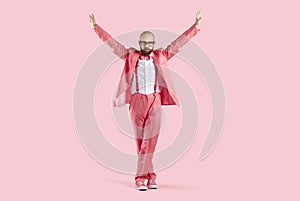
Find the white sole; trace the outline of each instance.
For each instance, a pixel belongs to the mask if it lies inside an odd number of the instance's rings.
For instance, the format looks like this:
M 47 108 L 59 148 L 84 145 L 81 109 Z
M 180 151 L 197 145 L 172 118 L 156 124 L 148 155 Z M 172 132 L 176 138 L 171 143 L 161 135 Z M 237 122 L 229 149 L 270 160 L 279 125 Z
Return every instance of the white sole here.
M 149 188 L 145 186 L 141 186 L 137 187 L 136 185 L 136 189 L 140 191 L 147 191 L 148 189 Z
M 151 189 L 157 189 L 159 187 L 156 185 L 149 185 L 148 188 Z

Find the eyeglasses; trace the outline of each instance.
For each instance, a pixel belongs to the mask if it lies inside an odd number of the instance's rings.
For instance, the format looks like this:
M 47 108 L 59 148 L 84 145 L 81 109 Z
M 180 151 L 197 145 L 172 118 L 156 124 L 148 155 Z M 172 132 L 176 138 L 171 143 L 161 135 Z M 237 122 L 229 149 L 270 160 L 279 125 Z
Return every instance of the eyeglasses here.
M 154 46 L 155 42 L 153 41 L 148 42 L 144 41 L 139 41 L 139 44 L 142 46 L 144 46 L 148 45 L 150 47 Z

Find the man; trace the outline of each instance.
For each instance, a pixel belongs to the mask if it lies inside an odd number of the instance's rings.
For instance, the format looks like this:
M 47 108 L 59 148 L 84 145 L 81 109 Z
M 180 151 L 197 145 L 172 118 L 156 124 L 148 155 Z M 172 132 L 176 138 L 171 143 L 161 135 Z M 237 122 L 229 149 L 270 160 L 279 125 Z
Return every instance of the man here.
M 197 11 L 195 23 L 187 30 L 169 45 L 165 49 L 161 48 L 154 50 L 155 41 L 155 37 L 153 33 L 149 31 L 145 31 L 141 33 L 138 43 L 140 47 L 140 51 L 132 47 L 127 49 L 104 30 L 96 23 L 94 15 L 89 15 L 90 21 L 95 32 L 113 51 L 119 57 L 126 62 L 119 82 L 117 93 L 113 103 L 114 107 L 118 107 L 129 103 L 129 111 L 132 124 L 134 131 L 138 157 L 137 168 L 135 178 L 135 185 L 138 190 L 157 189 L 156 177 L 152 162 L 153 156 L 160 131 L 162 111 L 161 105 L 175 105 L 179 106 L 179 102 L 177 98 L 171 77 L 167 65 L 168 60 L 178 53 L 180 48 L 184 45 L 194 36 L 200 31 L 200 11 Z

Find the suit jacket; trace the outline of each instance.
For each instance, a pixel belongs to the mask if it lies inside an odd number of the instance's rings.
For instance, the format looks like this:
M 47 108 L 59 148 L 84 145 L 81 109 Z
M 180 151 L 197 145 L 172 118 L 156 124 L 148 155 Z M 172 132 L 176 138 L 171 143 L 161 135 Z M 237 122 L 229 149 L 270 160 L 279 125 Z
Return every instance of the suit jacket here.
M 156 68 L 156 72 L 158 84 L 160 88 L 161 105 L 180 105 L 177 97 L 171 75 L 168 69 L 168 60 L 178 53 L 180 48 L 188 42 L 191 38 L 197 34 L 201 30 L 194 24 L 189 28 L 177 38 L 173 41 L 164 49 L 160 48 L 153 50 L 152 55 L 153 61 Z M 116 95 L 113 102 L 113 107 L 118 107 L 122 106 L 126 104 L 130 104 L 131 95 L 131 87 L 133 74 L 137 65 L 138 60 L 140 53 L 140 51 L 132 47 L 126 48 L 116 40 L 108 33 L 104 30 L 100 26 L 96 24 L 94 28 L 95 33 L 112 49 L 115 54 L 125 61 L 125 64 L 120 78 Z

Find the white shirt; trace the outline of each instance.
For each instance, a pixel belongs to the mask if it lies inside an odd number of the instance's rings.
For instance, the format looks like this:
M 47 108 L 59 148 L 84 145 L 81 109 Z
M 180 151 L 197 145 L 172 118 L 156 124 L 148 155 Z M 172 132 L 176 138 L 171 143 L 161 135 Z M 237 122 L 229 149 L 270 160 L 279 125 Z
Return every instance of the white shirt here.
M 150 60 L 142 59 L 138 59 L 137 68 L 138 79 L 138 83 L 139 93 L 145 94 L 149 94 L 154 93 L 155 73 L 155 67 L 152 57 Z M 133 74 L 132 84 L 131 91 L 132 94 L 136 93 L 136 70 Z M 160 92 L 159 86 L 157 84 L 156 88 L 156 92 Z

